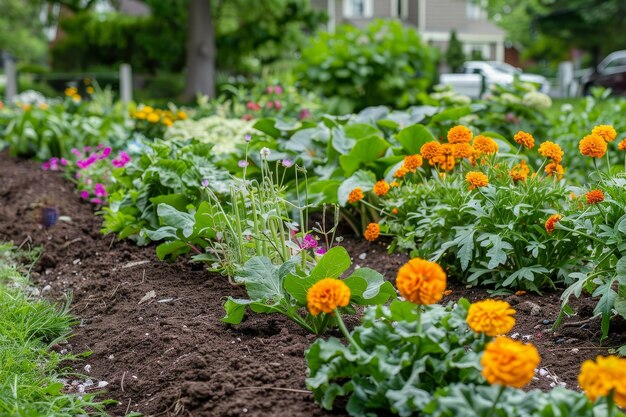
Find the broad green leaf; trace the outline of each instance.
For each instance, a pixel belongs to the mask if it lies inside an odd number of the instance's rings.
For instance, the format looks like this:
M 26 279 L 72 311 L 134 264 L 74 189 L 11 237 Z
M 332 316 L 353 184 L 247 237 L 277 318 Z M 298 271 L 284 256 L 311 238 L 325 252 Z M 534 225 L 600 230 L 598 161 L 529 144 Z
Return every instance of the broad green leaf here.
M 351 150 L 348 155 L 341 155 L 339 159 L 346 176 L 352 175 L 363 163 L 374 161 L 383 156 L 386 150 L 389 146 L 389 142 L 378 136 L 370 136 L 365 138 L 358 140 Z
M 238 324 L 242 321 L 245 311 L 246 306 L 252 302 L 251 300 L 237 299 L 233 298 L 229 296 L 227 300 L 224 305 L 224 307 L 226 314 L 222 319 L 223 322 L 231 324 Z
M 281 135 L 281 131 L 275 127 L 276 123 L 276 120 L 272 118 L 265 118 L 257 121 L 253 126 L 253 128 L 261 132 L 265 133 L 274 138 L 279 138 Z
M 183 194 L 169 194 L 165 195 L 161 195 L 148 199 L 156 206 L 162 203 L 171 206 L 180 211 L 184 211 L 189 201 Z
M 179 255 L 190 251 L 190 249 L 185 242 L 178 240 L 173 241 L 165 242 L 157 246 L 156 251 L 157 257 L 161 260 L 163 260 L 170 255 L 174 258 Z M 152 236 L 150 236 L 150 240 L 158 240 L 156 239 L 152 239 Z
M 416 154 L 420 152 L 421 146 L 428 142 L 437 140 L 426 127 L 420 124 L 414 124 L 416 125 L 409 126 L 401 130 L 396 136 L 396 138 L 399 142 L 409 154 Z
M 369 268 L 358 268 L 348 277 L 344 281 L 351 291 L 351 299 L 361 305 L 369 305 L 382 304 L 386 302 L 390 299 L 396 297 L 396 292 L 392 284 L 384 280 L 383 276 L 378 272 Z
M 157 209 L 157 213 L 159 217 L 160 223 L 166 226 L 171 226 L 178 230 L 181 230 L 184 237 L 190 237 L 193 233 L 195 221 L 194 217 L 192 214 L 178 210 L 171 206 L 163 203 L 158 205 Z
M 345 134 L 348 138 L 358 139 L 357 140 L 370 136 L 380 135 L 381 133 L 379 130 L 370 124 L 362 123 L 355 123 L 344 126 Z
M 271 300 L 276 303 L 285 296 L 282 287 L 281 277 L 279 275 L 279 267 L 273 264 L 268 257 L 255 256 L 247 261 L 243 269 L 235 277 L 235 281 L 244 283 L 249 297 L 253 300 Z
M 447 109 L 435 115 L 431 119 L 431 123 L 437 123 L 447 121 L 457 121 L 461 118 L 472 113 L 471 107 L 467 106 L 463 106 L 461 107 L 456 107 Z

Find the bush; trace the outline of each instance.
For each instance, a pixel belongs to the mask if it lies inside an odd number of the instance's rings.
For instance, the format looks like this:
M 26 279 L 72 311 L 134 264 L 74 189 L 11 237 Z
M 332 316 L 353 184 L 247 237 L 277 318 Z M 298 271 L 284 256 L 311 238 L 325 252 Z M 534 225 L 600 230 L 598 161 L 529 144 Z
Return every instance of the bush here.
M 400 22 L 378 20 L 363 30 L 350 26 L 340 27 L 336 34 L 320 33 L 302 53 L 301 63 L 296 69 L 297 75 L 305 88 L 318 91 L 322 95 L 336 101 L 334 111 L 346 112 L 374 105 L 389 105 L 395 107 L 406 107 L 417 102 L 417 94 L 429 88 L 435 77 L 437 52 L 424 44 L 415 29 L 404 27 Z

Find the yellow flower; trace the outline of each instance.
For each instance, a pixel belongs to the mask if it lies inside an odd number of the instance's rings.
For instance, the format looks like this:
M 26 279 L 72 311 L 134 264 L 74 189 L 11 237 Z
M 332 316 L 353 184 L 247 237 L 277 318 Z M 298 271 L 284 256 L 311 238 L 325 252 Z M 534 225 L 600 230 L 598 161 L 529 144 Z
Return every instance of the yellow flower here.
M 546 141 L 541 144 L 538 151 L 540 155 L 552 159 L 554 162 L 559 163 L 562 161 L 563 155 L 563 151 L 559 145 L 554 143 L 550 141 Z
M 618 149 L 622 151 L 626 151 L 626 139 L 625 137 L 618 145 Z
M 427 160 L 428 160 L 431 166 L 434 165 L 433 159 L 439 155 L 441 151 L 441 144 L 436 141 L 431 141 L 421 146 L 420 151 L 421 156 Z
M 604 201 L 605 197 L 603 191 L 598 189 L 594 189 L 596 190 L 592 190 L 585 194 L 587 204 L 597 204 Z
M 472 190 L 473 189 L 479 187 L 484 187 L 489 184 L 488 177 L 484 173 L 476 171 L 471 171 L 466 174 L 465 180 L 469 185 L 468 189 Z
M 599 397 L 606 397 L 613 391 L 615 403 L 621 407 L 626 407 L 626 359 L 611 355 L 607 357 L 598 356 L 595 362 L 591 360 L 586 360 L 582 365 L 578 380 L 580 387 L 593 402 Z
M 152 112 L 147 115 L 147 121 L 151 123 L 155 123 L 159 122 L 160 118 L 160 116 L 156 113 Z M 145 109 L 144 110 L 145 112 Z
M 456 158 L 469 158 L 473 156 L 474 152 L 474 148 L 468 143 L 458 143 L 453 145 L 453 156 Z
M 550 234 L 554 231 L 556 223 L 563 217 L 559 214 L 553 214 L 553 215 L 549 217 L 547 221 L 545 223 L 545 227 L 546 231 Z
M 533 378 L 535 368 L 540 364 L 540 357 L 536 348 L 530 344 L 525 344 L 503 336 L 499 336 L 487 345 L 481 359 L 481 365 L 483 366 L 482 375 L 490 384 L 495 384 L 517 388 L 521 388 L 528 384 Z
M 178 119 L 182 120 L 186 120 L 188 117 L 188 115 L 183 111 L 178 111 L 177 114 Z
M 564 173 L 564 169 L 562 165 L 556 162 L 551 162 L 546 165 L 545 170 L 546 174 L 550 176 L 554 176 L 559 180 L 563 177 Z
M 478 333 L 484 333 L 489 336 L 496 336 L 508 333 L 512 329 L 515 324 L 515 320 L 512 316 L 516 311 L 511 308 L 510 304 L 504 301 L 487 299 L 482 301 L 474 303 L 470 306 L 466 320 L 471 329 Z
M 399 187 L 400 185 L 400 183 L 396 181 L 392 181 L 390 184 L 391 187 Z
M 447 136 L 449 143 L 455 144 L 456 143 L 469 143 L 472 139 L 472 132 L 466 127 L 461 125 L 457 125 L 449 130 Z
M 478 156 L 486 155 L 490 155 L 494 154 L 498 152 L 498 144 L 491 138 L 482 135 L 478 135 L 480 136 L 475 137 L 473 142 L 473 146 L 475 150 L 478 154 Z
M 173 122 L 169 117 L 165 117 L 162 121 L 162 122 L 165 126 L 170 127 L 172 126 Z
M 146 106 L 142 108 L 142 109 L 146 114 L 154 112 L 154 108 L 150 106 Z
M 529 168 L 526 164 L 526 160 L 522 160 L 520 164 L 513 166 L 509 174 L 513 181 L 525 181 L 530 173 L 530 169 Z
M 49 107 L 50 106 L 46 103 L 42 103 L 44 102 L 38 104 L 38 108 L 42 110 L 47 110 Z
M 376 195 L 381 196 L 387 194 L 390 189 L 390 185 L 384 180 L 380 180 L 374 185 L 373 190 Z
M 75 95 L 71 95 L 73 96 L 71 97 L 73 101 L 78 103 L 79 102 L 81 101 L 81 96 L 78 94 L 73 94 Z
M 143 111 L 139 111 L 134 114 L 134 117 L 139 120 L 143 120 L 147 117 L 145 112 Z
M 607 142 L 611 142 L 615 140 L 617 136 L 617 133 L 613 126 L 609 125 L 597 125 L 592 130 L 592 135 L 597 135 L 603 138 Z
M 399 269 L 396 281 L 396 285 L 401 295 L 407 300 L 417 304 L 426 305 L 437 303 L 442 298 L 446 285 L 446 275 L 441 266 L 436 263 L 418 258 L 414 258 L 408 262 Z
M 579 150 L 582 155 L 587 156 L 594 158 L 599 158 L 603 157 L 607 150 L 607 144 L 605 140 L 599 135 L 592 134 L 584 137 L 579 143 Z
M 520 131 L 518 133 L 514 135 L 514 138 L 515 142 L 529 149 L 531 149 L 534 147 L 535 143 L 534 137 L 530 134 L 526 132 Z
M 422 158 L 419 154 L 414 154 L 416 155 L 410 155 L 405 157 L 403 162 L 403 166 L 409 171 L 411 172 L 415 172 L 417 168 L 421 167 L 423 163 L 423 159 Z
M 356 203 L 364 198 L 364 195 L 362 190 L 359 186 L 350 192 L 348 198 L 348 202 L 352 204 Z
M 350 300 L 350 288 L 341 280 L 333 278 L 324 278 L 316 283 L 308 289 L 307 296 L 307 307 L 310 313 L 315 316 L 322 312 L 327 313 L 333 313 L 336 308 L 340 307 L 344 307 L 348 305 Z
M 379 237 L 380 231 L 380 225 L 377 223 L 369 223 L 365 230 L 364 235 L 365 239 L 369 241 L 374 241 Z
M 64 92 L 66 96 L 71 97 L 72 97 L 77 94 L 78 91 L 77 88 L 73 87 L 67 87 Z
M 93 94 L 95 90 L 94 89 L 92 86 L 88 86 L 86 89 L 86 92 L 89 94 Z

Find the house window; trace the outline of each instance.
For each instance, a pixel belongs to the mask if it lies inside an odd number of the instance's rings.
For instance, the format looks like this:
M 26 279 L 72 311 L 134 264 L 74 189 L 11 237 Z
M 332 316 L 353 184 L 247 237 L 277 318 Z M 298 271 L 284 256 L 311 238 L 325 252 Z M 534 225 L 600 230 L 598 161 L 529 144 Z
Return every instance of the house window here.
M 408 19 L 408 10 L 409 6 L 408 4 L 408 0 L 391 0 L 391 16 L 396 17 L 400 19 Z
M 473 20 L 486 20 L 487 16 L 486 11 L 486 2 L 483 0 L 466 0 L 466 15 L 468 19 Z
M 343 13 L 346 18 L 369 18 L 373 17 L 373 0 L 343 0 Z

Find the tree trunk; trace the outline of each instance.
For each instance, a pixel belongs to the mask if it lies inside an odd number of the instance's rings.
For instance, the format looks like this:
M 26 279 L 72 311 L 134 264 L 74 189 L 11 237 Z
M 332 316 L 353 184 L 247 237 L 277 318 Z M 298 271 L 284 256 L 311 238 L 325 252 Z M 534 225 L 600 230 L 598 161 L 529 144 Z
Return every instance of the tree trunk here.
M 185 90 L 181 98 L 184 101 L 191 101 L 198 93 L 207 95 L 212 98 L 215 94 L 215 62 L 216 54 L 215 31 L 211 9 L 211 0 L 189 0 L 189 9 L 186 60 L 186 69 L 187 73 Z

